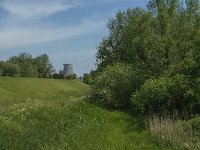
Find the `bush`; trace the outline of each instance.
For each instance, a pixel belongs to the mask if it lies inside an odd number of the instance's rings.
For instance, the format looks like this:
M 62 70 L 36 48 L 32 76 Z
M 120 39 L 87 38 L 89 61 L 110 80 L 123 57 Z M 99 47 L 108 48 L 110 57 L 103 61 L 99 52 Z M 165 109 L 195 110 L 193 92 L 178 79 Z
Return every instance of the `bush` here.
M 77 75 L 75 74 L 70 75 L 66 76 L 67 81 L 68 80 L 72 80 L 77 79 Z
M 92 78 L 90 74 L 85 73 L 83 76 L 83 82 L 86 84 L 91 85 L 92 83 Z
M 197 116 L 193 118 L 184 122 L 184 127 L 187 133 L 188 132 L 192 132 L 192 134 L 199 138 L 199 143 L 200 141 L 200 116 Z
M 141 78 L 142 76 L 133 75 L 138 72 L 134 71 L 133 70 L 132 66 L 118 63 L 112 66 L 109 66 L 96 76 L 96 78 L 94 79 L 94 83 L 92 87 L 92 98 L 96 99 L 98 103 L 103 104 L 107 106 L 114 107 L 123 108 L 129 106 L 130 106 L 130 100 L 132 92 L 136 90 L 141 84 Z
M 61 72 L 57 73 L 54 73 L 53 76 L 54 79 L 64 79 L 65 77 L 63 73 Z
M 3 67 L 3 70 L 2 75 L 5 76 L 15 77 L 20 76 L 20 70 L 21 68 L 16 64 L 11 63 L 7 62 L 6 62 Z
M 141 86 L 140 90 L 134 93 L 132 97 L 132 100 L 133 108 L 147 114 L 164 114 L 167 112 L 169 112 L 173 114 L 175 111 L 179 113 L 177 114 L 184 115 L 186 118 L 186 114 L 190 114 L 194 103 L 197 101 L 195 97 L 194 91 L 192 89 L 189 81 L 191 81 L 185 76 L 181 75 L 177 75 L 173 77 L 162 77 L 158 79 L 150 79 L 146 81 L 144 85 Z

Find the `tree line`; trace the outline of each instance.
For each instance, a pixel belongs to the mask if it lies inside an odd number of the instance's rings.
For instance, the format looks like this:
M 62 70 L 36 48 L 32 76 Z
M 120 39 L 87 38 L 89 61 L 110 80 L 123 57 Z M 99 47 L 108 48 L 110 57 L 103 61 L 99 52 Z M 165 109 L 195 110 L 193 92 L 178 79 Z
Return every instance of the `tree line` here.
M 8 59 L 8 60 L 0 62 L 0 76 L 20 77 L 28 77 L 47 78 L 51 78 L 55 70 L 49 59 L 49 57 L 47 54 L 43 54 L 34 58 L 33 58 L 31 54 L 25 53 L 21 53 L 17 56 L 13 56 Z
M 49 56 L 46 54 L 42 54 L 34 58 L 32 55 L 24 52 L 25 53 L 21 53 L 17 56 L 13 56 L 8 59 L 9 60 L 4 61 L 0 61 L 0 76 L 17 77 L 25 77 L 44 78 L 65 79 L 69 79 L 67 80 L 73 79 L 77 79 L 77 75 L 75 74 L 74 74 L 67 76 L 66 77 L 61 69 L 57 74 L 51 62 L 50 61 Z

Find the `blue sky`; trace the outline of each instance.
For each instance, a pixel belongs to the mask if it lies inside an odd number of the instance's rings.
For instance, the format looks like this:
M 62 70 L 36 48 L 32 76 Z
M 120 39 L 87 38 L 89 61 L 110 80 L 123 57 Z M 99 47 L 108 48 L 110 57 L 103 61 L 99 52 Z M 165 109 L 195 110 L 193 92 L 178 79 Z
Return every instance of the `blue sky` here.
M 0 60 L 6 60 L 11 56 L 24 52 L 29 53 L 34 56 L 34 57 L 44 53 L 48 54 L 53 65 L 57 71 L 63 68 L 63 63 L 72 63 L 74 68 L 74 72 L 81 76 L 84 73 L 90 72 L 90 70 L 95 68 L 95 58 L 96 48 L 104 37 L 107 35 L 107 23 L 109 18 L 113 18 L 118 10 L 125 10 L 134 7 L 144 7 L 146 0 L 0 0 Z

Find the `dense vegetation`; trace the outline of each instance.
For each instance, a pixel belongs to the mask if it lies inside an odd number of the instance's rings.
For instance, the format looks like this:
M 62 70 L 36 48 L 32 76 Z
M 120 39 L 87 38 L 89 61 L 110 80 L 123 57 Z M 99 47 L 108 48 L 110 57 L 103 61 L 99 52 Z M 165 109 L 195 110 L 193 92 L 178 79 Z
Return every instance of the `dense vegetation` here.
M 194 141 L 197 139 L 195 143 L 191 144 L 186 143 L 185 148 L 192 149 L 199 149 L 200 135 L 194 135 L 195 131 L 199 132 L 200 98 L 199 92 L 200 86 L 199 82 L 200 78 L 200 50 L 199 46 L 200 28 L 200 4 L 199 0 L 149 0 L 146 5 L 146 9 L 137 8 L 129 9 L 126 11 L 119 11 L 114 18 L 109 20 L 108 26 L 109 32 L 108 36 L 104 38 L 100 44 L 96 55 L 97 65 L 97 70 L 89 75 L 92 82 L 92 88 L 91 97 L 99 104 L 109 107 L 124 109 L 131 108 L 132 112 L 147 117 L 153 128 L 166 133 L 169 131 L 175 131 L 168 137 L 173 137 L 179 130 L 168 130 L 160 129 L 165 121 L 158 122 L 156 127 L 153 118 L 157 118 L 172 119 L 169 126 L 174 127 L 178 119 L 183 119 L 187 120 L 192 118 L 192 124 L 197 124 L 190 133 L 185 131 L 184 125 L 180 125 L 183 129 L 183 133 L 188 133 L 184 136 L 192 135 L 192 139 L 187 141 Z M 160 139 L 164 138 L 165 143 L 175 145 L 171 140 L 165 139 L 165 135 L 160 132 L 155 132 L 160 135 Z M 183 139 L 182 144 L 185 143 Z
M 183 1 L 175 0 L 152 0 L 147 3 L 147 9 L 134 8 L 126 11 L 121 11 L 117 13 L 115 18 L 111 19 L 108 24 L 109 34 L 101 43 L 96 54 L 98 67 L 96 71 L 96 76 L 97 82 L 94 82 L 94 87 L 93 96 L 98 98 L 100 93 L 102 101 L 106 103 L 113 99 L 117 100 L 118 97 L 121 101 L 121 107 L 128 102 L 133 104 L 133 109 L 138 108 L 146 112 L 152 113 L 163 112 L 172 112 L 176 111 L 182 115 L 189 115 L 199 114 L 200 99 L 199 94 L 200 53 L 199 46 L 200 20 L 200 5 L 198 0 L 187 0 Z M 126 102 L 122 98 L 126 96 Z M 160 106 L 158 111 L 156 105 Z M 130 90 L 132 94 L 126 92 Z M 119 92 L 120 87 L 123 89 Z M 122 88 L 128 88 L 126 90 Z
M 14 56 L 10 57 L 7 61 L 1 61 L 0 64 L 0 76 L 20 77 L 32 77 L 47 78 L 51 77 L 53 73 L 55 71 L 51 63 L 50 62 L 49 57 L 47 54 L 43 54 L 35 58 L 32 57 L 32 55 L 26 53 L 22 53 L 18 55 L 20 56 Z

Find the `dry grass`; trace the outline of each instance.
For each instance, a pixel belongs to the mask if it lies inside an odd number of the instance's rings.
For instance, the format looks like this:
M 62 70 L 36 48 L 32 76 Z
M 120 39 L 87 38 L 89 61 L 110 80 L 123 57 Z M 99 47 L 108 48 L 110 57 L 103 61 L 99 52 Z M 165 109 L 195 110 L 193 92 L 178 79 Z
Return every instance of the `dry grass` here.
M 150 132 L 154 139 L 157 143 L 162 144 L 169 146 L 178 147 L 179 149 L 198 150 L 200 149 L 200 141 L 199 137 L 196 137 L 194 132 L 192 130 L 188 130 L 186 131 L 183 124 L 183 121 L 179 119 L 160 118 L 156 117 L 151 117 L 153 118 L 149 119 L 149 124 Z

